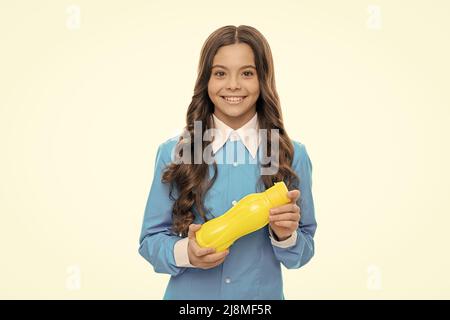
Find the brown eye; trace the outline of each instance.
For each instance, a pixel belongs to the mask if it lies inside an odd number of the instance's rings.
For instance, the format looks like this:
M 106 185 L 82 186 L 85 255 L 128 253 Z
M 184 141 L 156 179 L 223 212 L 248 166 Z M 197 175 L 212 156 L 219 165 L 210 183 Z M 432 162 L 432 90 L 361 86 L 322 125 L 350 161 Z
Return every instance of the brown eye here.
M 215 73 L 213 74 L 220 77 L 221 76 L 223 76 L 218 74 L 222 74 L 225 72 L 219 71 L 218 71 Z
M 249 76 L 247 77 L 252 76 L 254 75 L 252 71 L 245 71 L 244 74 L 248 74 L 245 76 Z

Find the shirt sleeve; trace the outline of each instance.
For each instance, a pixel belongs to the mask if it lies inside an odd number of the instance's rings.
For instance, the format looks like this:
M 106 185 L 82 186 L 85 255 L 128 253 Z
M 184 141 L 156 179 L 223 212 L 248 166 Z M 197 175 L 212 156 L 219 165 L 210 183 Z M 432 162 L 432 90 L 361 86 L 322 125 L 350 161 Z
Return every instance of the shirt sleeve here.
M 297 236 L 297 231 L 294 232 L 290 237 L 285 240 L 281 241 L 276 240 L 276 238 L 274 235 L 273 230 L 272 230 L 269 225 L 269 233 L 272 245 L 282 248 L 288 248 L 295 245 L 296 244 Z
M 186 237 L 181 240 L 177 241 L 174 247 L 174 256 L 176 263 L 177 267 L 186 267 L 195 268 L 190 262 L 188 254 L 188 247 L 189 239 Z
M 174 245 L 183 238 L 173 234 L 171 230 L 172 222 L 172 211 L 174 200 L 169 199 L 169 185 L 161 182 L 162 173 L 167 164 L 169 164 L 171 159 L 170 153 L 167 149 L 167 145 L 161 144 L 158 148 L 155 163 L 153 179 L 147 201 L 144 214 L 143 222 L 139 239 L 139 254 L 153 266 L 155 272 L 160 273 L 164 273 L 176 276 L 184 272 L 186 268 L 178 266 L 175 260 L 174 253 Z
M 293 168 L 299 178 L 299 183 L 300 197 L 297 201 L 297 204 L 300 208 L 300 220 L 299 227 L 296 234 L 295 244 L 291 246 L 280 246 L 273 244 L 273 249 L 276 257 L 286 268 L 291 269 L 300 268 L 310 261 L 314 254 L 314 235 L 317 227 L 312 190 L 312 163 L 310 159 L 305 146 L 299 142 L 294 142 L 294 146 L 298 156 L 294 158 Z M 289 241 L 292 237 L 284 241 Z

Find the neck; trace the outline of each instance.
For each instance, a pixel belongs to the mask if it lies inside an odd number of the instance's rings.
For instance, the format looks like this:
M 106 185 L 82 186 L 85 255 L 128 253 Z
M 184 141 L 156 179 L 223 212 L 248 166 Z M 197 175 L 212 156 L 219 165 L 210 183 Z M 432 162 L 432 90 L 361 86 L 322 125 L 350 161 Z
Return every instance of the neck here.
M 240 128 L 250 120 L 251 120 L 256 113 L 256 106 L 252 108 L 249 111 L 242 115 L 238 117 L 235 117 L 229 116 L 219 111 L 215 107 L 214 115 L 228 126 L 234 130 L 236 130 Z

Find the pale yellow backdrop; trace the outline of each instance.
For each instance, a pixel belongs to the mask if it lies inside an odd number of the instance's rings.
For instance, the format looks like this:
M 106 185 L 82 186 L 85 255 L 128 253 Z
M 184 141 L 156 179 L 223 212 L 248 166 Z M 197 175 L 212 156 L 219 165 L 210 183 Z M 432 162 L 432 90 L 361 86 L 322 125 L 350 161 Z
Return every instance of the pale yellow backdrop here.
M 446 1 L 260 1 L 0 1 L 0 299 L 161 299 L 169 276 L 155 273 L 150 265 L 138 255 L 138 239 L 145 205 L 152 178 L 156 147 L 163 141 L 177 134 L 184 125 L 186 110 L 192 95 L 200 49 L 207 36 L 220 26 L 246 24 L 258 28 L 268 39 L 274 55 L 276 78 L 286 127 L 290 136 L 306 145 L 313 163 L 313 187 L 318 225 L 316 236 L 316 255 L 308 265 L 298 270 L 284 270 L 286 299 L 413 299 L 450 298 L 450 230 L 450 168 L 449 136 L 450 104 L 449 82 L 450 66 L 450 3 Z

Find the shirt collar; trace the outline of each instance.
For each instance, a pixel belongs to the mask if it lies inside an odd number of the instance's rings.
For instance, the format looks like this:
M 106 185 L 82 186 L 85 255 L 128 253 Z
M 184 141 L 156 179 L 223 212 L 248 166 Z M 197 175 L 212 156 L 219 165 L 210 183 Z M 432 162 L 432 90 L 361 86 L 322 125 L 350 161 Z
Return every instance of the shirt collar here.
M 234 130 L 223 122 L 213 114 L 214 126 L 218 134 L 214 136 L 214 140 L 212 144 L 212 147 L 214 154 L 229 140 L 232 141 L 241 140 L 244 145 L 251 154 L 253 158 L 256 158 L 256 155 L 259 144 L 259 141 L 257 111 L 254 116 L 248 122 L 238 129 Z

